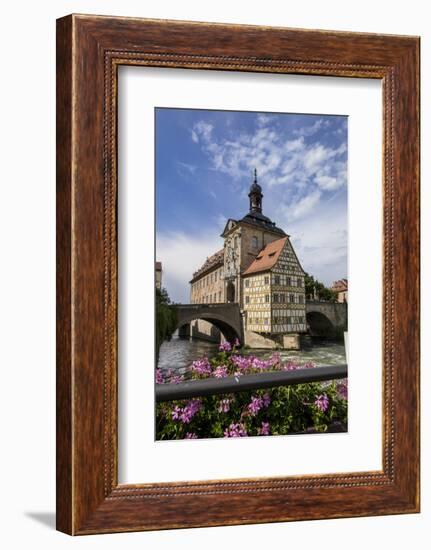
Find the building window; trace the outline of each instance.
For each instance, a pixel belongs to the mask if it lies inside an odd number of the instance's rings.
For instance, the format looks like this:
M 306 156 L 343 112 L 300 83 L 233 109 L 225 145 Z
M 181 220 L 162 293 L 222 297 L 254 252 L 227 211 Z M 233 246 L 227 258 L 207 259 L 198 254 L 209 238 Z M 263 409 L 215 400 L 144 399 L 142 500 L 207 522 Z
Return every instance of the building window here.
M 274 280 L 275 285 L 280 285 L 280 277 L 279 275 L 275 275 Z
M 217 282 L 217 270 L 214 274 L 214 281 Z
M 298 277 L 298 287 L 302 287 L 303 285 L 303 281 L 301 277 Z
M 251 297 L 247 296 L 245 298 L 245 303 L 248 304 L 250 303 L 250 298 Z
M 248 289 L 249 285 L 249 281 L 247 278 L 245 281 L 245 287 L 247 287 Z
M 264 324 L 267 325 L 269 324 L 269 319 L 268 318 L 264 318 Z
M 269 303 L 270 301 L 270 297 L 269 295 L 265 295 L 265 303 Z
M 280 301 L 281 303 L 285 303 L 285 294 L 283 293 L 281 294 L 280 295 Z
M 275 294 L 277 293 L 273 294 L 273 301 L 274 303 L 278 303 L 279 301 L 279 294 Z
M 269 276 L 265 276 L 264 279 L 264 284 L 267 285 L 269 284 Z
M 292 285 L 291 281 L 291 277 L 287 277 L 287 286 L 291 286 Z
M 221 302 L 221 291 L 219 291 L 219 302 Z
M 290 294 L 289 297 L 289 301 L 290 303 L 294 303 L 295 302 L 295 298 L 294 294 Z
M 303 295 L 299 295 L 299 303 L 303 304 L 304 302 L 304 297 Z
M 252 241 L 252 245 L 254 249 L 257 249 L 258 247 L 258 238 L 257 236 L 253 236 Z

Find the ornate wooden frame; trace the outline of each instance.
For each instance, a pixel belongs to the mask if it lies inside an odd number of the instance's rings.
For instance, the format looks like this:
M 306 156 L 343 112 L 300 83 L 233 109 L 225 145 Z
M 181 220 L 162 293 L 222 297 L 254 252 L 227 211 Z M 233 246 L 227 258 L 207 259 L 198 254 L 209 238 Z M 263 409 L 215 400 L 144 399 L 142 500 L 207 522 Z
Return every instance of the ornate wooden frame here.
M 123 18 L 71 15 L 57 21 L 57 512 L 57 529 L 70 534 L 80 534 L 295 520 L 419 512 L 419 38 L 414 37 Z M 383 81 L 384 121 L 384 191 L 383 418 L 383 470 L 342 474 L 136 485 L 119 485 L 117 481 L 116 230 L 116 107 L 117 67 L 124 64 L 202 69 L 378 78 Z

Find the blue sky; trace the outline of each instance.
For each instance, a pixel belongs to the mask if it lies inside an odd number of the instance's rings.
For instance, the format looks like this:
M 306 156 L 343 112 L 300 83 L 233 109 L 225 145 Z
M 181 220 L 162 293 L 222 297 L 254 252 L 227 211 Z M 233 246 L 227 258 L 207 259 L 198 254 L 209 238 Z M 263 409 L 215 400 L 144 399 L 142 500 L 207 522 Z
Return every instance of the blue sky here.
M 220 234 L 228 217 L 238 219 L 248 212 L 248 192 L 254 168 L 258 171 L 258 181 L 263 190 L 263 212 L 288 233 L 304 269 L 327 284 L 347 275 L 347 116 L 338 116 L 174 109 L 156 109 L 156 256 L 163 264 L 163 283 L 174 301 L 189 302 L 189 281 L 193 272 L 205 261 L 206 257 L 224 246 Z

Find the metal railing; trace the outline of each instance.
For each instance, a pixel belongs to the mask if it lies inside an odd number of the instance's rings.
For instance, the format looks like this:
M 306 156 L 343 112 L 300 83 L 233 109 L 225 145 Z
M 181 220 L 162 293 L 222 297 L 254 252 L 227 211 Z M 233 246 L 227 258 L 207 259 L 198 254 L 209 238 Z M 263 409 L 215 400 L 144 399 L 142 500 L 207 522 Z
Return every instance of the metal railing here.
M 280 371 L 221 378 L 212 378 L 188 381 L 177 384 L 156 384 L 155 396 L 157 402 L 162 402 L 229 393 L 235 393 L 249 390 L 253 390 L 315 382 L 347 378 L 347 364 L 342 365 L 317 367 L 309 369 L 304 368 L 293 371 Z

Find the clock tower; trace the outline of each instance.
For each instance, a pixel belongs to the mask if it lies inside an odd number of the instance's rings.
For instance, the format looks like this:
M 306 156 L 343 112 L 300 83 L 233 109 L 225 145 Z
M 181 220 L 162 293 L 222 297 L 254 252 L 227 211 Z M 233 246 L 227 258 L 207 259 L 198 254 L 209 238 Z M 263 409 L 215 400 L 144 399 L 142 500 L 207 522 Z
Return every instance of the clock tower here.
M 257 171 L 255 167 L 254 172 L 254 178 L 248 196 L 250 200 L 250 214 L 255 213 L 262 214 L 262 200 L 263 196 L 261 186 L 257 182 Z
M 240 220 L 229 219 L 222 234 L 224 241 L 224 276 L 226 301 L 239 303 L 243 308 L 242 289 L 242 274 L 255 259 L 258 254 L 268 243 L 285 236 L 285 232 L 262 213 L 263 192 L 257 180 L 257 170 L 254 169 L 252 182 L 249 189 L 249 212 Z

